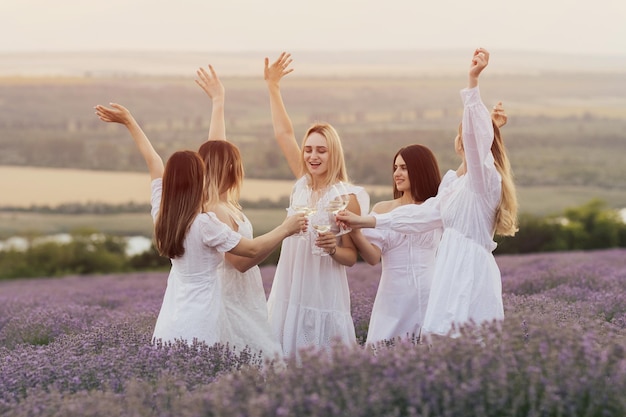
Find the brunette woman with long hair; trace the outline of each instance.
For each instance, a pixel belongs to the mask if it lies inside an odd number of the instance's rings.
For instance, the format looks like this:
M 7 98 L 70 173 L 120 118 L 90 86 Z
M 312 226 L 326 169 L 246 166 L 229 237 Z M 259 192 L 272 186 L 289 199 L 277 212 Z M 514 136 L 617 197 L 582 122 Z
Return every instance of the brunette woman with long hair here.
M 435 257 L 442 231 L 440 227 L 423 233 L 409 234 L 394 230 L 372 229 L 354 229 L 351 236 L 362 258 L 372 266 L 382 262 L 382 273 L 372 311 L 367 334 L 366 344 L 371 345 L 382 341 L 398 338 L 419 338 L 424 320 L 434 273 Z M 437 161 L 432 151 L 423 145 L 415 144 L 401 148 L 394 157 L 392 169 L 393 181 L 393 200 L 378 202 L 369 214 L 384 214 L 407 204 L 418 205 L 436 195 L 441 179 L 441 175 Z
M 204 210 L 206 198 L 204 183 L 205 176 L 204 163 L 195 151 L 178 151 L 171 156 L 164 168 L 162 160 L 130 112 L 123 106 L 112 103 L 109 107 L 96 105 L 96 114 L 103 121 L 123 124 L 129 131 L 148 167 L 152 182 L 151 213 L 155 223 L 155 243 L 160 254 L 171 259 L 172 264 L 162 305 L 157 319 L 153 336 L 153 341 L 170 342 L 179 339 L 190 343 L 196 340 L 212 345 L 223 341 L 223 332 L 220 323 L 224 315 L 220 288 L 223 269 L 224 252 L 228 252 L 243 256 L 254 257 L 276 245 L 284 238 L 299 231 L 305 222 L 303 217 L 290 217 L 274 230 L 253 240 L 244 238 L 219 220 L 215 214 Z

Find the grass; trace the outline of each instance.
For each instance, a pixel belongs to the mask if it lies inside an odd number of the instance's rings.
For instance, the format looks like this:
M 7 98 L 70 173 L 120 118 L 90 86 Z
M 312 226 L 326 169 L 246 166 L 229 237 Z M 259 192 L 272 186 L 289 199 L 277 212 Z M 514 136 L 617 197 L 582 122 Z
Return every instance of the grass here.
M 29 235 L 65 233 L 78 229 L 94 229 L 107 234 L 130 236 L 134 235 L 151 236 L 152 232 L 152 221 L 149 213 L 130 213 L 103 215 L 89 214 L 76 215 L 48 214 L 25 212 L 0 212 L 0 240 L 17 235 Z M 578 207 L 588 202 L 593 198 L 598 198 L 607 202 L 610 207 L 619 208 L 626 207 L 626 194 L 621 190 L 609 190 L 592 187 L 576 186 L 535 186 L 531 187 L 518 187 L 518 198 L 520 202 L 521 212 L 541 216 L 546 215 L 561 214 L 566 208 Z M 256 236 L 267 232 L 282 222 L 286 213 L 284 209 L 243 209 L 254 226 Z M 372 206 L 376 195 L 372 195 L 373 199 Z
M 79 229 L 91 229 L 108 234 L 130 236 L 135 235 L 152 236 L 152 221 L 149 213 L 131 213 L 104 215 L 86 214 L 76 215 L 31 213 L 27 212 L 0 212 L 0 238 L 6 238 L 17 235 L 45 235 L 70 232 Z M 245 212 L 254 226 L 256 235 L 263 234 L 282 222 L 286 213 L 284 209 L 250 209 Z

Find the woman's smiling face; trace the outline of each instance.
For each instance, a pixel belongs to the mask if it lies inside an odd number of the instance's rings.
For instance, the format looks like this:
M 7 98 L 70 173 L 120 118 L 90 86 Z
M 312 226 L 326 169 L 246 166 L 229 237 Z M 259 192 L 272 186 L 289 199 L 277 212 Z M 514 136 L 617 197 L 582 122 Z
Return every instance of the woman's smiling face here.
M 323 175 L 327 172 L 329 156 L 326 138 L 318 132 L 313 132 L 307 137 L 303 151 L 303 157 L 308 170 L 311 175 L 318 177 Z
M 401 155 L 398 155 L 395 160 L 394 167 L 393 177 L 397 190 L 404 193 L 406 192 L 410 192 L 410 181 L 408 172 L 406 164 L 404 160 Z

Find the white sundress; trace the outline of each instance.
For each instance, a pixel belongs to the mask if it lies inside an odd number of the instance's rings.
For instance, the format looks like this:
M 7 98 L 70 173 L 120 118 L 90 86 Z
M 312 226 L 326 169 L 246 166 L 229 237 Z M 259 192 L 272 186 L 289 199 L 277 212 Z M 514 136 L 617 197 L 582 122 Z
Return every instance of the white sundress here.
M 167 281 L 167 285 L 162 304 L 155 326 L 153 337 L 153 341 L 173 342 L 178 339 L 191 343 L 196 339 L 209 345 L 225 341 L 221 330 L 224 312 L 222 300 L 221 278 L 224 273 L 224 252 L 228 251 L 239 243 L 242 236 L 217 219 L 214 213 L 200 213 L 193 222 L 184 239 L 185 252 L 183 256 L 171 260 L 172 266 Z M 162 189 L 162 182 L 160 178 L 152 181 L 151 213 L 154 220 L 159 213 Z
M 442 232 L 441 227 L 433 230 L 417 234 L 406 234 L 391 230 L 371 229 L 363 229 L 363 233 L 370 243 L 378 247 L 381 251 L 382 273 L 372 310 L 367 336 L 366 344 L 374 344 L 381 341 L 402 338 L 419 337 L 424 320 L 434 272 L 435 256 Z
M 251 349 L 252 353 L 262 353 L 264 357 L 271 359 L 282 355 L 282 349 L 269 324 L 266 298 L 259 266 L 254 266 L 242 273 L 226 261 L 225 263 L 222 290 L 223 302 L 227 319 L 223 322 L 229 327 L 225 330 L 230 345 L 234 346 L 240 350 L 247 346 Z M 238 225 L 238 233 L 249 239 L 253 239 L 253 226 L 244 214 L 240 212 L 242 219 L 235 219 Z
M 350 310 L 350 297 L 345 266 L 338 263 L 330 256 L 318 256 L 311 253 L 316 235 L 311 226 L 304 240 L 296 235 L 288 237 L 283 241 L 281 251 L 268 301 L 269 320 L 274 333 L 281 344 L 285 356 L 298 355 L 299 349 L 307 347 L 328 348 L 336 341 L 348 344 L 356 344 L 355 330 Z M 350 185 L 349 192 L 355 195 L 359 203 L 362 213 L 369 212 L 369 197 L 366 191 L 361 187 Z M 328 196 L 324 195 L 318 202 L 317 215 L 325 215 L 324 206 Z M 295 184 L 293 188 L 305 187 L 307 178 L 302 176 Z M 288 215 L 293 215 L 293 209 L 289 208 Z

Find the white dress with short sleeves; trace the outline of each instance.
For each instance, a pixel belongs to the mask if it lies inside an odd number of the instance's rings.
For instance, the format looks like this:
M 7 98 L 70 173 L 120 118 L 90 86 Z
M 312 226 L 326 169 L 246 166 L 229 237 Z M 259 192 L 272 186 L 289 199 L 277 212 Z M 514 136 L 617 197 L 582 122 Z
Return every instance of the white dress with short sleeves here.
M 350 308 L 350 297 L 345 266 L 338 263 L 330 256 L 318 256 L 311 253 L 316 235 L 311 226 L 304 239 L 296 235 L 286 238 L 282 244 L 281 252 L 268 301 L 268 307 L 270 323 L 275 334 L 281 344 L 285 356 L 297 355 L 299 349 L 307 347 L 328 348 L 336 341 L 351 345 L 356 343 L 355 331 Z M 366 191 L 361 187 L 350 185 L 349 192 L 357 197 L 362 214 L 369 212 L 369 197 Z M 329 195 L 324 195 L 318 202 L 317 215 L 325 215 L 324 205 Z M 294 188 L 305 187 L 307 178 L 302 176 L 295 184 Z M 293 215 L 293 208 L 288 208 L 288 215 Z
M 462 127 L 467 171 L 466 175 L 458 176 L 455 171 L 449 171 L 445 175 L 437 197 L 428 200 L 420 206 L 413 207 L 403 206 L 383 215 L 377 216 L 377 227 L 389 228 L 417 233 L 443 222 L 444 231 L 436 259 L 435 271 L 423 329 L 427 333 L 445 335 L 455 326 L 471 322 L 478 324 L 488 321 L 499 320 L 504 318 L 501 284 L 501 275 L 492 252 L 497 244 L 493 241 L 496 211 L 501 197 L 501 177 L 496 169 L 491 149 L 494 134 L 490 113 L 481 101 L 479 88 L 461 90 L 464 107 Z
M 406 234 L 391 230 L 373 229 L 363 229 L 362 233 L 370 242 L 381 250 L 382 273 L 372 311 L 367 336 L 366 344 L 372 344 L 385 340 L 390 340 L 396 338 L 409 338 L 414 336 L 419 337 L 423 325 L 434 272 L 435 256 L 442 232 L 441 227 L 433 230 L 417 234 Z
M 283 354 L 282 350 L 269 324 L 266 298 L 259 266 L 254 266 L 242 273 L 226 260 L 222 288 L 223 302 L 227 319 L 225 322 L 229 325 L 227 338 L 230 344 L 240 350 L 248 346 L 253 353 L 262 352 L 263 356 L 272 359 Z M 235 219 L 238 225 L 238 233 L 249 239 L 253 239 L 253 226 L 244 214 L 240 212 L 242 219 Z
M 214 213 L 201 213 L 193 221 L 184 239 L 185 253 L 180 257 L 171 259 L 172 266 L 168 278 L 162 305 L 154 329 L 153 340 L 161 340 L 165 342 L 172 342 L 179 338 L 190 344 L 194 339 L 212 345 L 218 342 L 223 342 L 220 324 L 223 320 L 223 313 L 221 279 L 224 273 L 224 252 L 228 251 L 239 243 L 242 236 L 217 219 Z M 162 182 L 160 178 L 152 181 L 151 214 L 155 220 L 159 212 L 162 190 Z

